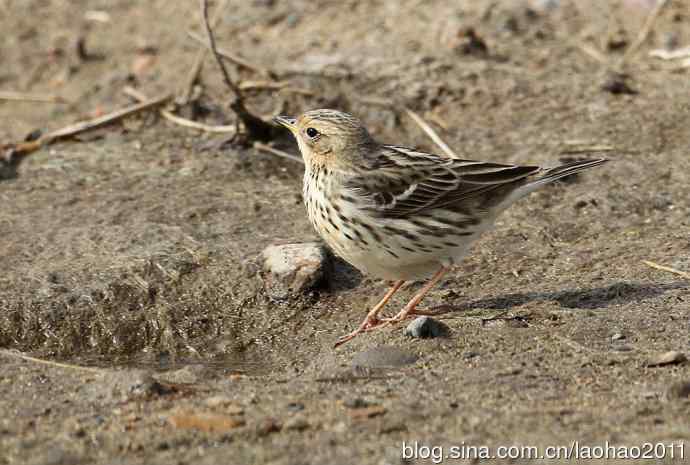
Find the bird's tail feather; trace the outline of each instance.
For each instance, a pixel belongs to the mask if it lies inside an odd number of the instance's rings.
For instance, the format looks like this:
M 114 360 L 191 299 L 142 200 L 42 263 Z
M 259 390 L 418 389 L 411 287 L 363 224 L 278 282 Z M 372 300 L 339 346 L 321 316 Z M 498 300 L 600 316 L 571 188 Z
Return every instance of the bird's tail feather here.
M 528 183 L 523 186 L 531 191 L 543 185 L 576 173 L 602 164 L 608 161 L 607 159 L 591 159 L 589 160 L 584 160 L 567 163 L 553 168 L 547 169 L 541 173 L 540 177 Z
M 604 163 L 608 161 L 607 159 L 591 159 L 568 163 L 552 168 L 547 168 L 537 174 L 537 178 L 527 182 L 512 192 L 500 205 L 497 210 L 501 210 L 509 206 L 516 201 L 522 198 L 546 184 L 550 183 L 562 178 Z

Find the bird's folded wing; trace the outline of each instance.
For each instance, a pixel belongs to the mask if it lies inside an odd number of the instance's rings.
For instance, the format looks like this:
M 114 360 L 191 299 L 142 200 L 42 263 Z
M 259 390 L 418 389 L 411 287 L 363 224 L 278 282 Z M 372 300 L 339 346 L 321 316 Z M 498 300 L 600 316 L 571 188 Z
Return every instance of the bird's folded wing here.
M 438 208 L 449 208 L 456 209 L 463 200 L 480 197 L 501 197 L 492 200 L 497 202 L 509 194 L 514 186 L 527 177 L 540 171 L 538 166 L 519 166 L 467 160 L 449 159 L 399 146 L 383 146 L 380 152 L 376 154 L 375 169 L 352 178 L 345 185 L 357 195 L 367 200 L 367 208 L 370 212 L 384 217 L 401 218 L 414 214 Z

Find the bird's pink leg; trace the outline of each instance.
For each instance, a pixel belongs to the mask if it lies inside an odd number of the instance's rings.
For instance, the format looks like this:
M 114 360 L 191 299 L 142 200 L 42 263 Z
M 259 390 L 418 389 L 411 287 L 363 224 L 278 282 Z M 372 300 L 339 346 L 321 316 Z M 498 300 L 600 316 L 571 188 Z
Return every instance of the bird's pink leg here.
M 375 305 L 358 328 L 352 332 L 342 337 L 335 343 L 334 348 L 352 339 L 360 333 L 373 329 L 384 323 L 378 318 L 378 314 L 388 302 L 399 288 L 405 283 L 401 280 L 395 282 L 377 305 Z
M 449 267 L 442 267 L 429 281 L 410 301 L 398 314 L 391 318 L 384 319 L 383 321 L 387 324 L 394 324 L 400 322 L 413 315 L 428 315 L 432 313 L 421 310 L 416 310 L 416 306 L 421 302 L 424 297 L 442 278 L 449 270 Z

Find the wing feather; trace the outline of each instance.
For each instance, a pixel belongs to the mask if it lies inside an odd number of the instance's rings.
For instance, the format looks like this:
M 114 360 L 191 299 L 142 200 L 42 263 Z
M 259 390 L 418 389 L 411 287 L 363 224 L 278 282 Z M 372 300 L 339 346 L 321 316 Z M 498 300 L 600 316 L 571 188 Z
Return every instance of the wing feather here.
M 346 187 L 351 189 L 357 194 L 370 200 L 368 208 L 372 213 L 385 217 L 402 218 L 414 214 L 440 208 L 448 208 L 472 197 L 483 196 L 491 199 L 493 203 L 507 196 L 517 184 L 522 184 L 524 179 L 540 171 L 538 166 L 519 166 L 469 160 L 449 159 L 436 155 L 398 146 L 382 146 L 381 152 L 376 155 L 377 169 L 356 176 L 346 182 Z

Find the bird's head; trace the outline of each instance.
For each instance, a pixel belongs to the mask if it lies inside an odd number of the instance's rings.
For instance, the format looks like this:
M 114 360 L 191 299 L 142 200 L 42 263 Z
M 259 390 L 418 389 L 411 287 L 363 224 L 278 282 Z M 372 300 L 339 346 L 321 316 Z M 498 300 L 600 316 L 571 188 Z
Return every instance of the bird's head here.
M 359 119 L 346 113 L 335 110 L 320 109 L 308 111 L 297 118 L 282 116 L 275 117 L 275 121 L 289 129 L 296 139 L 305 162 L 308 166 L 322 165 L 330 169 L 342 171 L 356 171 L 366 163 L 367 154 L 377 145 Z

